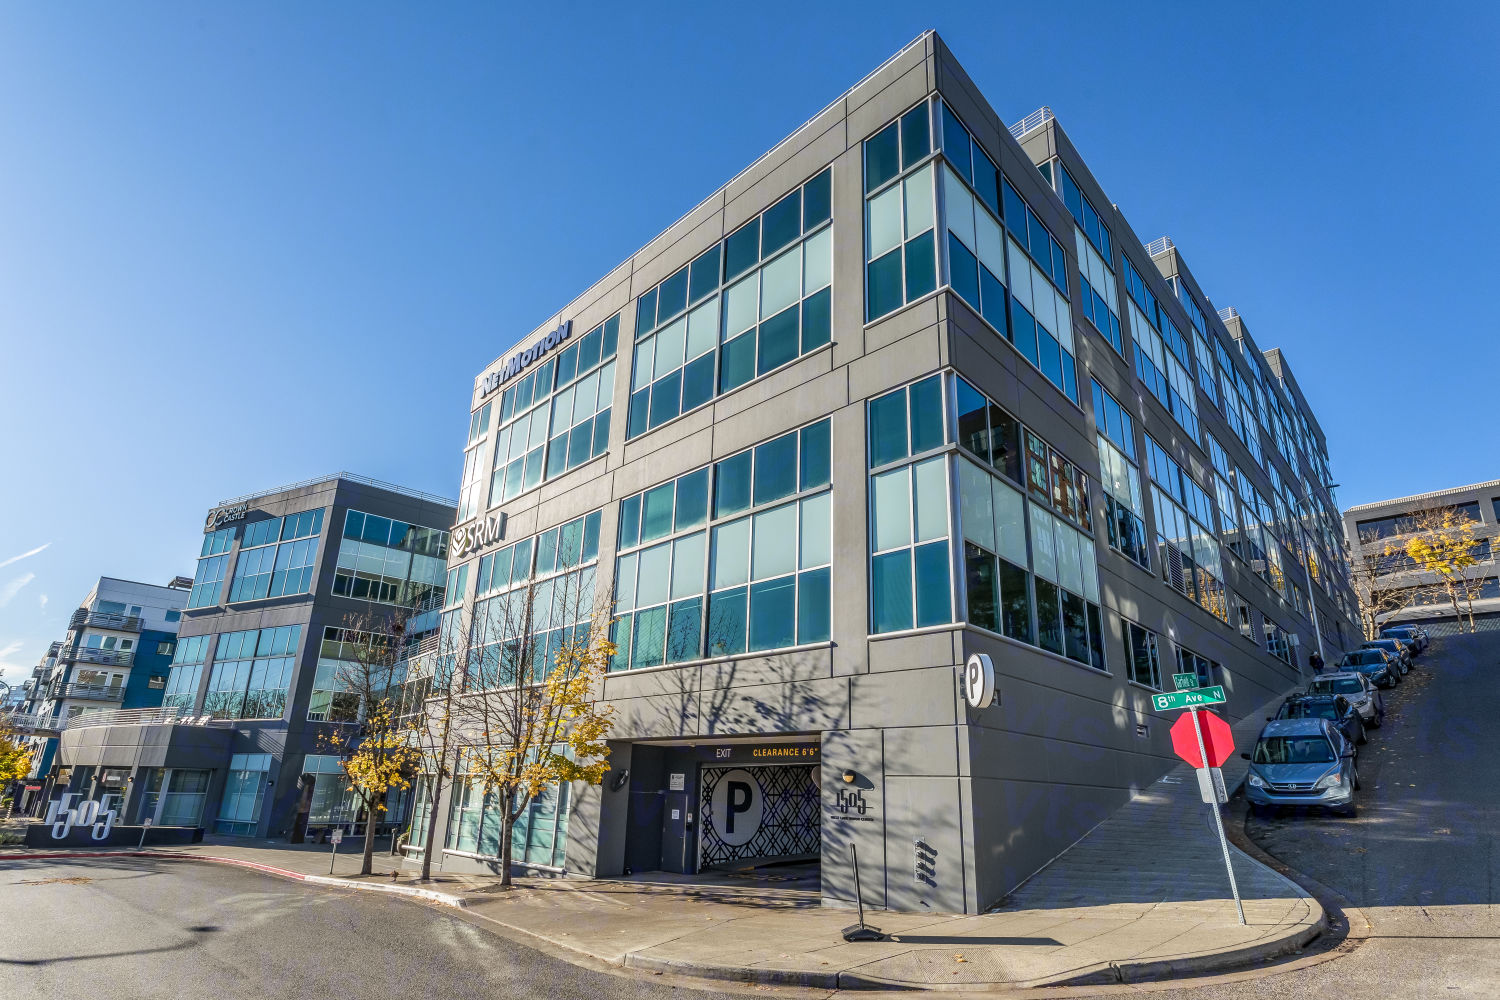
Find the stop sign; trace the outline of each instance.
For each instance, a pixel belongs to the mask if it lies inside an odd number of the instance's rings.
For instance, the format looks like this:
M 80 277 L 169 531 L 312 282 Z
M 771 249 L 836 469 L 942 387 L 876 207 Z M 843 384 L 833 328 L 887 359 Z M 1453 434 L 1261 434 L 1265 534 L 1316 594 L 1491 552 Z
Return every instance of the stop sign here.
M 1210 711 L 1199 710 L 1197 715 L 1201 725 L 1204 748 L 1209 759 L 1206 766 L 1199 755 L 1197 738 L 1191 712 L 1184 712 L 1172 726 L 1170 730 L 1174 752 L 1181 758 L 1195 767 L 1219 767 L 1232 755 L 1234 748 L 1232 733 L 1229 725 L 1222 719 Z

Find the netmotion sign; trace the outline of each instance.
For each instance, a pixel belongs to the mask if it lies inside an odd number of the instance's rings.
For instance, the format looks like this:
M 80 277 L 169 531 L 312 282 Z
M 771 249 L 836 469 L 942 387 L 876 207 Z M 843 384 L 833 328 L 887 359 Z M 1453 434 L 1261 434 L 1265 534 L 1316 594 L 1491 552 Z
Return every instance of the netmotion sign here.
M 503 368 L 485 377 L 481 384 L 481 398 L 495 391 L 566 340 L 571 337 L 571 320 L 567 320 L 532 346 L 512 356 Z
M 451 541 L 456 557 L 461 557 L 504 539 L 506 518 L 503 513 L 496 516 L 490 516 L 463 527 L 454 530 Z

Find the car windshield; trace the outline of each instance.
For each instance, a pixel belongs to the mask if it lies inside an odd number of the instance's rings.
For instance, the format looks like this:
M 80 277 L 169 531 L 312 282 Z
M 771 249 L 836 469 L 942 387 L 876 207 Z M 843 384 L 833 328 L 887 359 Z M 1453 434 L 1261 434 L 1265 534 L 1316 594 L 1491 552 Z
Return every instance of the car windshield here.
M 1356 666 L 1367 665 L 1377 665 L 1383 662 L 1383 658 L 1379 650 L 1367 650 L 1345 654 L 1342 665 Z
M 1327 701 L 1303 701 L 1285 703 L 1278 714 L 1278 718 L 1290 719 L 1305 718 L 1318 718 L 1336 721 L 1338 717 L 1334 703 Z
M 1319 736 L 1287 736 L 1283 737 L 1263 737 L 1257 742 L 1252 758 L 1254 763 L 1267 764 L 1329 763 L 1336 759 L 1331 746 L 1327 740 Z
M 1374 640 L 1366 642 L 1365 645 L 1367 648 L 1382 649 L 1390 650 L 1396 648 L 1396 644 L 1394 640 Z
M 1358 679 L 1352 678 L 1344 678 L 1335 680 L 1331 682 L 1333 692 L 1339 694 L 1359 694 L 1363 692 L 1363 687 Z

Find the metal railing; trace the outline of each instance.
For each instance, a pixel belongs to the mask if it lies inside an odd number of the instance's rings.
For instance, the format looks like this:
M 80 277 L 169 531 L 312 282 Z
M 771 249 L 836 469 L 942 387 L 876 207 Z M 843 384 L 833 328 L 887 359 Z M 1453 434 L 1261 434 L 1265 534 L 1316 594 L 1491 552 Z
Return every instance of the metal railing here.
M 417 499 L 452 507 L 457 507 L 457 500 L 436 495 L 356 474 L 342 471 L 336 473 L 222 500 L 214 505 L 214 509 L 275 494 L 340 480 L 370 486 Z
M 1145 249 L 1148 256 L 1153 257 L 1170 250 L 1175 249 L 1175 245 L 1173 241 L 1169 236 L 1163 235 L 1145 245 Z
M 69 698 L 91 700 L 119 701 L 123 699 L 124 689 L 123 685 L 100 685 L 74 683 L 59 686 L 50 697 L 57 698 Z
M 71 616 L 69 628 L 75 630 L 86 626 L 123 631 L 138 632 L 142 630 L 141 616 L 79 609 Z
M 168 725 L 191 721 L 183 716 L 181 709 L 173 707 L 102 711 L 83 714 L 67 720 L 63 728 L 70 729 L 117 725 Z
M 1009 130 L 1013 137 L 1018 140 L 1031 131 L 1042 126 L 1049 121 L 1054 120 L 1055 116 L 1049 106 L 1043 106 L 1019 121 L 1009 126 Z
M 134 650 L 109 650 L 91 647 L 82 646 L 60 654 L 59 660 L 71 662 L 83 662 L 111 666 L 129 666 L 133 663 Z
M 1239 318 L 1238 310 L 1231 306 L 1222 308 L 1218 310 L 1218 315 L 1220 319 L 1226 322 L 1231 319 Z
M 25 733 L 48 732 L 60 731 L 63 723 L 49 714 L 41 713 L 28 713 L 6 712 L 0 714 L 0 731 L 9 730 Z
M 59 656 L 64 645 L 63 641 L 55 641 L 49 644 L 47 657 L 52 658 Z

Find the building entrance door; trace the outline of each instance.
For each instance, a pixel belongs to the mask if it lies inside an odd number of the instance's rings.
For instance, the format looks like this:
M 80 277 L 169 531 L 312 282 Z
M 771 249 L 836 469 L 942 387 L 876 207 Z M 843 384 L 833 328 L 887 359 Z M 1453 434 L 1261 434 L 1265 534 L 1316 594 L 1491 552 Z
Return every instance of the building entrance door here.
M 775 861 L 816 860 L 821 851 L 821 816 L 818 765 L 784 764 L 767 766 L 729 767 L 702 766 L 699 781 L 698 868 L 745 867 Z

